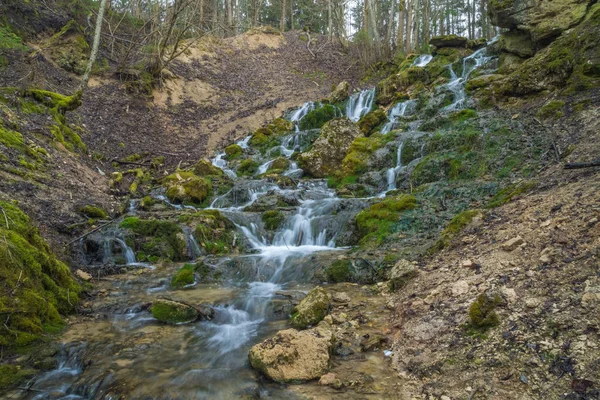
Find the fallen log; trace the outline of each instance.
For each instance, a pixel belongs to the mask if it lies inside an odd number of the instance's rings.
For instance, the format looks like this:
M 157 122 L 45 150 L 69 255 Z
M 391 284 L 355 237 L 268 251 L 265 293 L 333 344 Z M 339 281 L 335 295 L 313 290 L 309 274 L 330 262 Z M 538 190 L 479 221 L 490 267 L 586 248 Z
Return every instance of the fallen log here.
M 582 162 L 568 163 L 564 165 L 564 169 L 580 169 L 587 168 L 596 167 L 600 166 L 600 159 L 588 162 Z

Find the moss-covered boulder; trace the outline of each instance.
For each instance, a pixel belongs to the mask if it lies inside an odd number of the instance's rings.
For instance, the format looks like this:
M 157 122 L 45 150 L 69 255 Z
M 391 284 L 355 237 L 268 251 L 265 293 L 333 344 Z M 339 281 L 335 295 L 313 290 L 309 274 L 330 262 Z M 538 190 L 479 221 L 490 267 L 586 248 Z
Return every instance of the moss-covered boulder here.
M 238 174 L 242 176 L 250 176 L 255 174 L 258 170 L 259 166 L 258 162 L 257 162 L 252 159 L 244 159 L 239 165 L 237 171 Z
M 453 47 L 457 47 L 466 48 L 468 43 L 468 39 L 454 34 L 449 35 L 435 36 L 430 39 L 429 44 L 438 48 Z
M 167 299 L 159 299 L 154 301 L 152 305 L 151 310 L 153 317 L 162 322 L 169 324 L 176 324 L 187 323 L 195 321 L 199 318 L 200 314 L 195 308 L 187 304 Z
M 193 232 L 195 238 L 205 253 L 215 255 L 228 253 L 231 250 L 234 243 L 235 226 L 228 220 L 217 210 L 202 210 L 183 218 L 187 224 L 191 225 Z
M 329 121 L 337 117 L 340 117 L 342 114 L 341 110 L 335 106 L 330 104 L 326 104 L 318 107 L 311 111 L 300 121 L 299 126 L 300 130 L 304 130 L 317 129 L 322 127 Z
M 324 275 L 328 282 L 336 283 L 345 282 L 349 282 L 353 281 L 353 275 L 354 269 L 352 261 L 347 259 L 343 259 L 341 260 L 336 260 L 324 270 Z
M 296 306 L 291 319 L 291 324 L 294 328 L 303 329 L 318 324 L 328 313 L 330 305 L 330 301 L 329 297 L 324 289 L 320 287 L 316 287 L 308 293 L 306 297 Z
M 488 6 L 488 12 L 493 24 L 503 28 L 518 29 L 529 33 L 534 43 L 546 43 L 557 37 L 563 32 L 581 22 L 593 0 L 571 0 L 532 2 L 528 0 L 491 0 Z
M 346 81 L 342 81 L 336 86 L 328 98 L 329 102 L 334 103 L 338 103 L 342 102 L 347 99 L 350 95 L 350 84 Z
M 101 207 L 96 205 L 89 204 L 79 208 L 79 212 L 83 215 L 89 218 L 96 219 L 106 219 L 108 216 L 107 212 Z
M 471 305 L 469 309 L 469 319 L 468 327 L 483 332 L 487 331 L 487 330 L 500 324 L 499 318 L 496 312 L 496 308 L 503 303 L 503 299 L 497 294 L 489 294 L 485 293 L 478 296 L 476 300 Z
M 523 58 L 531 57 L 535 54 L 536 50 L 529 33 L 519 30 L 512 30 L 501 35 L 498 41 L 497 46 L 501 51 L 513 54 Z
M 365 115 L 358 121 L 358 125 L 363 135 L 368 136 L 374 131 L 374 129 L 383 123 L 387 120 L 387 116 L 384 110 L 380 108 L 375 109 L 377 110 L 372 111 Z
M 274 170 L 278 170 L 282 171 L 287 170 L 290 164 L 290 162 L 287 158 L 283 157 L 278 157 L 272 162 L 268 169 L 270 171 Z
M 361 240 L 364 243 L 372 240 L 377 244 L 389 236 L 393 228 L 394 224 L 398 223 L 401 215 L 406 211 L 414 209 L 417 205 L 417 201 L 415 197 L 411 195 L 399 195 L 399 196 L 387 198 L 370 206 L 370 207 L 360 212 L 356 217 L 356 223 Z
M 167 187 L 166 196 L 171 202 L 178 203 L 188 203 L 201 204 L 211 196 L 212 192 L 212 185 L 210 180 L 198 176 L 190 172 L 179 171 L 164 178 L 164 182 Z
M 331 331 L 319 328 L 300 331 L 293 329 L 280 331 L 274 336 L 252 347 L 249 352 L 248 357 L 251 366 L 273 381 L 284 383 L 294 383 L 312 380 L 320 377 L 329 370 L 330 356 L 335 340 L 334 336 Z
M 261 217 L 265 227 L 265 229 L 273 231 L 277 229 L 284 220 L 284 216 L 282 212 L 278 210 L 270 210 L 264 212 Z
M 315 142 L 311 150 L 298 156 L 298 160 L 301 167 L 305 172 L 311 176 L 319 178 L 323 178 L 330 175 L 339 168 L 351 145 L 354 140 L 363 135 L 358 126 L 346 118 L 332 120 L 323 127 L 320 137 Z
M 223 176 L 223 171 L 219 168 L 213 165 L 210 161 L 205 159 L 200 159 L 194 167 L 194 174 L 202 177 L 215 176 Z
M 232 144 L 232 145 L 227 146 L 224 151 L 225 151 L 226 159 L 229 160 L 233 160 L 240 157 L 242 155 L 243 151 L 243 150 L 240 146 L 236 144 Z
M 171 287 L 176 288 L 181 288 L 189 285 L 193 285 L 195 282 L 195 266 L 192 264 L 186 264 L 180 269 L 179 269 L 175 276 L 171 279 Z
M 136 253 L 137 261 L 148 261 L 153 262 L 159 259 L 164 259 L 174 261 L 182 261 L 187 258 L 186 251 L 186 244 L 182 237 L 182 231 L 178 224 L 172 221 L 152 219 L 142 219 L 138 217 L 128 217 L 121 222 L 120 227 L 126 231 L 128 238 L 127 240 Z
M 82 288 L 74 279 L 68 267 L 57 259 L 31 222 L 27 215 L 14 204 L 0 201 L 0 269 L 0 281 L 3 288 L 0 292 L 0 312 L 3 316 L 3 322 L 0 326 L 0 345 L 8 353 L 18 350 L 40 339 L 45 332 L 54 331 L 63 326 L 62 316 L 76 310 Z
M 339 181 L 343 180 L 350 177 L 358 175 L 367 171 L 369 159 L 373 155 L 375 151 L 383 147 L 388 140 L 393 138 L 392 136 L 388 137 L 378 133 L 368 137 L 359 137 L 354 140 L 342 162 L 340 171 L 339 169 L 333 176 Z

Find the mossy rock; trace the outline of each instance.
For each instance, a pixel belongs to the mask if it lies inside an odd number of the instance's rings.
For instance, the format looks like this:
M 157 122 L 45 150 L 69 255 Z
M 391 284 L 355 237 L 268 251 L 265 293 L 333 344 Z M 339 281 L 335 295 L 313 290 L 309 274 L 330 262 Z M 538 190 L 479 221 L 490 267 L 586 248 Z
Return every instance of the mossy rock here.
M 411 195 L 402 195 L 385 199 L 372 205 L 368 208 L 360 212 L 356 217 L 356 223 L 359 235 L 363 243 L 372 240 L 379 243 L 388 237 L 392 231 L 394 224 L 398 222 L 402 213 L 417 207 L 417 201 L 415 197 Z
M 446 35 L 432 37 L 429 41 L 429 44 L 438 48 L 455 47 L 466 48 L 468 43 L 468 39 L 466 37 L 462 37 L 454 34 Z
M 283 157 L 278 157 L 272 162 L 268 169 L 269 171 L 276 170 L 284 171 L 288 169 L 290 164 L 289 160 L 287 158 Z
M 8 354 L 19 350 L 28 345 L 39 340 L 45 332 L 55 332 L 64 325 L 61 316 L 75 311 L 82 288 L 74 279 L 68 267 L 57 259 L 28 218 L 16 205 L 0 201 L 0 215 L 5 223 L 0 224 L 0 260 L 0 278 L 6 290 L 0 292 L 0 308 L 3 313 L 12 317 L 6 318 L 0 330 L 0 344 Z
M 195 283 L 195 266 L 191 264 L 186 264 L 180 269 L 179 269 L 175 276 L 171 280 L 171 287 L 178 289 Z
M 495 208 L 510 202 L 512 199 L 530 191 L 535 188 L 539 184 L 535 181 L 525 181 L 504 188 L 494 195 L 487 203 L 486 208 Z
M 330 104 L 326 104 L 311 111 L 300 121 L 299 128 L 302 130 L 318 129 L 322 127 L 329 121 L 342 115 L 341 110 L 335 106 Z
M 374 152 L 384 146 L 389 140 L 393 140 L 392 136 L 388 137 L 378 133 L 368 137 L 357 137 L 352 143 L 348 151 L 341 164 L 341 169 L 334 174 L 335 179 L 340 183 L 350 177 L 363 173 L 367 171 L 369 158 L 374 154 Z M 339 187 L 344 185 L 336 185 Z
M 219 168 L 215 166 L 209 161 L 205 159 L 200 159 L 196 164 L 194 168 L 194 174 L 202 177 L 219 176 L 223 176 L 223 171 Z
M 365 115 L 358 121 L 358 125 L 364 135 L 368 137 L 376 128 L 387 120 L 387 116 L 384 110 L 379 108 L 373 111 L 372 111 Z
M 145 259 L 138 259 L 138 261 L 149 261 L 154 258 L 165 259 L 173 261 L 183 261 L 186 257 L 186 244 L 181 235 L 181 229 L 177 223 L 165 220 L 147 219 L 142 219 L 138 217 L 128 217 L 123 220 L 120 225 L 121 228 L 130 232 L 133 240 L 133 246 L 135 251 L 144 255 Z
M 327 314 L 331 305 L 329 297 L 324 289 L 320 287 L 316 287 L 308 293 L 306 297 L 296 306 L 291 318 L 291 325 L 297 329 L 306 329 L 307 327 L 317 325 Z
M 197 176 L 190 172 L 179 171 L 166 177 L 164 181 L 168 186 L 166 194 L 170 201 L 176 203 L 188 203 L 201 204 L 207 200 L 212 194 L 212 185 L 210 180 Z
M 502 304 L 503 300 L 498 294 L 490 295 L 486 294 L 482 294 L 477 297 L 476 301 L 472 303 L 469 309 L 469 328 L 475 329 L 481 332 L 484 332 L 491 328 L 499 325 L 500 323 L 499 317 L 495 311 L 498 305 Z
M 240 145 L 235 144 L 234 144 L 227 146 L 225 149 L 226 159 L 229 160 L 233 160 L 240 157 L 242 155 L 243 151 L 243 150 Z
M 199 312 L 192 306 L 182 303 L 166 299 L 159 299 L 154 301 L 152 305 L 151 310 L 153 317 L 162 322 L 169 324 L 178 324 L 187 323 L 195 321 L 199 318 Z
M 264 212 L 261 217 L 266 229 L 273 231 L 277 229 L 284 220 L 284 216 L 282 212 L 277 210 L 270 210 Z
M 234 241 L 235 226 L 228 220 L 217 210 L 203 210 L 179 219 L 183 222 L 195 226 L 194 231 L 194 237 L 202 248 L 206 253 L 215 255 L 226 254 L 229 252 Z
M 354 277 L 354 269 L 352 261 L 347 259 L 343 260 L 336 260 L 329 266 L 324 270 L 324 274 L 328 282 L 335 283 L 348 282 L 352 282 Z
M 258 162 L 257 162 L 252 159 L 246 159 L 241 162 L 239 166 L 238 165 L 237 173 L 242 176 L 250 176 L 255 174 L 258 170 L 259 165 Z
M 105 219 L 109 216 L 108 215 L 106 211 L 100 207 L 95 205 L 85 205 L 79 209 L 79 212 L 83 215 L 89 218 L 98 219 Z
M 548 102 L 538 111 L 537 116 L 543 119 L 558 119 L 564 115 L 563 110 L 564 112 L 565 102 L 560 100 L 552 100 Z

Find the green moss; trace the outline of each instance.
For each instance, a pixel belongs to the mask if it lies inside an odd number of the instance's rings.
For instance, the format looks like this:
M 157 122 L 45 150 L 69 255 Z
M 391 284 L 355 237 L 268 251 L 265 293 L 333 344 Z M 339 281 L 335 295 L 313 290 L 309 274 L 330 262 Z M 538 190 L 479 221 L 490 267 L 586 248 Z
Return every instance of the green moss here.
M 383 109 L 379 108 L 363 116 L 358 122 L 359 127 L 361 131 L 365 136 L 369 136 L 377 127 L 387 120 L 387 116 Z
M 212 176 L 217 177 L 223 175 L 223 171 L 219 168 L 213 165 L 210 161 L 204 159 L 200 159 L 196 164 L 194 168 L 194 174 L 203 177 L 207 177 Z
M 98 206 L 90 205 L 84 205 L 79 211 L 80 213 L 88 217 L 89 218 L 101 219 L 105 219 L 109 216 L 108 215 L 105 210 Z
M 310 112 L 300 121 L 299 128 L 302 130 L 316 129 L 320 128 L 327 122 L 333 119 L 342 115 L 341 110 L 335 106 L 330 104 L 326 104 L 322 106 L 317 108 Z
M 32 377 L 36 371 L 26 369 L 22 369 L 20 366 L 9 364 L 0 364 L 0 391 L 4 391 L 10 388 L 16 386 L 20 382 L 27 378 Z
M 334 283 L 347 282 L 352 282 L 353 280 L 354 269 L 351 260 L 337 260 L 325 269 L 324 274 L 328 282 Z
M 142 251 L 148 261 L 152 256 L 164 259 L 175 261 L 181 261 L 186 258 L 185 249 L 185 243 L 180 235 L 181 229 L 177 223 L 170 221 L 151 219 L 146 220 L 135 217 L 128 217 L 123 220 L 120 225 L 121 228 L 130 231 L 130 236 L 133 240 L 134 252 Z M 137 261 L 147 261 L 141 259 Z
M 197 176 L 193 172 L 179 171 L 164 178 L 163 182 L 167 187 L 166 195 L 172 203 L 191 203 L 200 205 L 207 201 L 212 194 L 212 184 L 210 180 Z
M 327 314 L 329 310 L 330 302 L 329 298 L 324 289 L 320 287 L 316 287 L 308 293 L 306 297 L 298 304 L 293 313 L 290 321 L 292 326 L 297 329 L 304 329 L 309 326 L 313 326 L 319 323 Z
M 354 140 L 351 145 L 345 158 L 343 159 L 341 171 L 337 175 L 338 181 L 365 172 L 367 169 L 369 159 L 373 154 L 377 150 L 386 144 L 386 142 L 393 139 L 380 134 L 375 134 L 369 137 L 360 137 Z
M 453 238 L 472 222 L 475 217 L 481 217 L 483 213 L 479 210 L 466 210 L 454 216 L 450 222 L 442 232 L 437 242 L 429 250 L 430 254 L 443 249 L 449 245 Z
M 243 151 L 243 150 L 240 146 L 236 144 L 228 145 L 225 149 L 226 159 L 228 160 L 232 160 L 238 158 L 242 155 Z
M 198 312 L 193 307 L 180 303 L 164 299 L 159 299 L 153 303 L 151 310 L 153 317 L 160 321 L 171 324 L 177 324 L 191 322 L 198 318 Z
M 157 202 L 155 199 L 149 196 L 144 196 L 140 201 L 140 207 L 142 210 L 149 211 Z
M 486 294 L 481 294 L 471 305 L 469 309 L 469 316 L 470 320 L 467 326 L 468 329 L 479 331 L 480 333 L 484 333 L 491 328 L 499 325 L 500 323 L 499 318 L 495 310 L 498 305 L 502 303 L 502 298 L 498 295 L 490 296 Z
M 192 285 L 195 281 L 195 265 L 191 264 L 185 264 L 176 274 L 171 281 L 171 286 L 174 288 L 181 288 L 187 285 Z
M 5 27 L 0 26 L 0 49 L 14 49 L 16 50 L 27 51 L 28 47 L 24 44 L 21 38 L 15 34 Z
M 77 305 L 81 288 L 74 280 L 68 267 L 56 259 L 45 242 L 39 235 L 38 231 L 32 226 L 27 216 L 13 204 L 0 202 L 0 279 L 0 314 L 4 315 L 4 323 L 0 328 L 0 345 L 11 352 L 40 339 L 46 328 L 59 326 L 63 324 L 61 316 L 74 311 Z
M 235 227 L 217 210 L 203 210 L 184 218 L 185 222 L 196 226 L 194 232 L 194 236 L 201 247 L 209 254 L 226 254 L 230 251 L 234 241 Z
M 238 167 L 237 171 L 239 175 L 244 176 L 250 176 L 256 173 L 258 169 L 259 165 L 257 162 L 251 159 L 246 159 L 242 161 Z
M 560 100 L 552 100 L 547 103 L 538 111 L 537 115 L 539 118 L 546 119 L 552 118 L 556 119 L 562 117 L 565 104 L 565 102 Z
M 469 119 L 476 118 L 478 113 L 474 110 L 470 109 L 463 109 L 450 115 L 450 120 L 455 123 L 459 122 L 463 122 Z
M 271 231 L 276 230 L 284 219 L 284 214 L 277 210 L 270 210 L 264 212 L 261 217 L 266 229 Z
M 505 204 L 509 202 L 514 198 L 533 189 L 537 186 L 537 182 L 533 181 L 527 181 L 523 182 L 509 186 L 501 190 L 490 199 L 486 206 L 488 208 L 493 208 L 498 207 Z
M 283 171 L 288 169 L 290 163 L 288 159 L 284 157 L 277 157 L 271 164 L 268 170 L 279 170 Z
M 399 195 L 401 196 L 386 199 L 380 202 L 373 204 L 369 208 L 362 211 L 356 216 L 356 222 L 358 230 L 362 243 L 372 240 L 379 243 L 388 237 L 393 231 L 394 225 L 398 222 L 400 217 L 403 212 L 416 208 L 417 204 L 416 198 L 411 195 Z

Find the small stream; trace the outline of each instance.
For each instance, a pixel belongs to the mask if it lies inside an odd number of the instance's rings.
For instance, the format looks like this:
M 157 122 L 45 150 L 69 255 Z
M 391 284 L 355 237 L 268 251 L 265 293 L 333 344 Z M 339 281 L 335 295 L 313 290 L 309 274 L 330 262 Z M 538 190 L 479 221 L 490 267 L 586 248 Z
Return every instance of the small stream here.
M 92 316 L 72 325 L 62 337 L 58 368 L 36 377 L 28 386 L 31 390 L 20 394 L 23 399 L 106 399 L 129 398 L 199 399 L 230 399 L 250 395 L 254 398 L 281 398 L 289 396 L 281 386 L 260 381 L 248 365 L 247 354 L 250 346 L 288 327 L 289 293 L 310 291 L 315 272 L 321 264 L 333 261 L 348 249 L 339 245 L 349 221 L 374 198 L 339 198 L 324 180 L 304 179 L 295 188 L 282 188 L 261 178 L 278 156 L 291 160 L 284 175 L 299 180 L 303 172 L 293 160 L 294 155 L 309 148 L 314 133 L 300 131 L 299 122 L 319 103 L 307 102 L 286 117 L 294 123 L 294 131 L 282 138 L 281 143 L 261 155 L 249 146 L 249 136 L 236 143 L 261 163 L 253 177 L 240 177 L 221 151 L 211 161 L 235 181 L 232 189 L 214 199 L 209 208 L 218 210 L 237 227 L 238 234 L 249 244 L 249 253 L 210 258 L 210 263 L 223 271 L 226 279 L 220 284 L 196 283 L 180 291 L 169 288 L 170 279 L 182 264 L 155 266 L 136 262 L 134 253 L 117 229 L 103 231 L 104 246 L 102 259 L 87 262 L 107 262 L 120 257 L 123 265 L 136 267 L 121 275 L 109 277 L 98 283 L 99 296 L 95 301 Z M 216 314 L 212 320 L 173 326 L 163 325 L 153 318 L 147 306 L 156 299 L 164 296 L 192 304 L 211 304 Z M 294 205 L 275 232 L 267 232 L 258 212 L 249 212 L 244 209 L 274 194 L 293 200 Z M 486 54 L 483 48 L 465 59 L 461 77 L 457 77 L 450 65 L 452 79 L 446 86 L 455 96 L 447 111 L 458 109 L 465 105 L 464 84 L 473 70 L 486 62 Z M 344 115 L 356 122 L 373 108 L 375 89 L 368 89 L 352 95 L 347 102 Z M 394 105 L 388 112 L 388 120 L 380 131 L 391 135 L 403 119 L 415 111 L 416 101 L 409 100 Z M 388 191 L 396 189 L 399 172 L 402 168 L 402 142 L 399 138 L 395 144 L 394 164 L 381 171 L 386 180 L 381 197 Z M 203 252 L 189 228 L 182 226 L 189 260 L 196 260 Z M 194 208 L 172 204 L 158 192 L 154 197 L 184 214 Z M 432 58 L 425 55 L 417 58 L 413 65 L 423 68 Z M 133 202 L 128 214 L 136 214 L 136 207 Z M 385 357 L 381 353 L 378 358 L 382 364 Z

